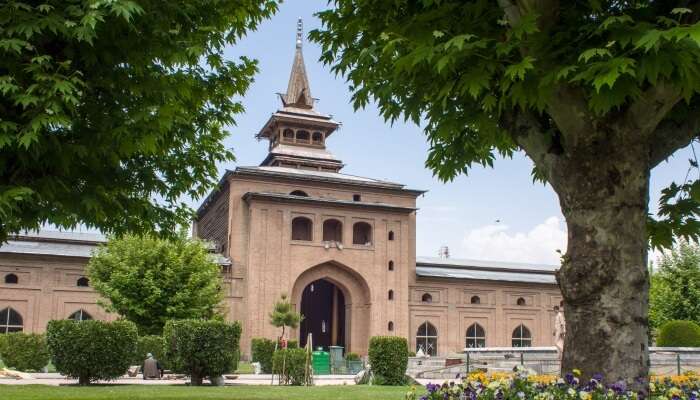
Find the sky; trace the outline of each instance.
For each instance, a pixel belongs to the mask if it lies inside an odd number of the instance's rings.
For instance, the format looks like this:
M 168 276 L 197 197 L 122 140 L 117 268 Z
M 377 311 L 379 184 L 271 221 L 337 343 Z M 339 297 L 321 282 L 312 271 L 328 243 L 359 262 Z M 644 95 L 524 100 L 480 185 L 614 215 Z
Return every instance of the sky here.
M 468 174 L 448 183 L 440 182 L 424 165 L 429 147 L 421 127 L 410 123 L 390 125 L 383 120 L 374 106 L 355 111 L 350 101 L 351 94 L 344 79 L 333 74 L 328 67 L 319 63 L 320 47 L 305 39 L 303 49 L 312 95 L 317 98 L 316 109 L 323 113 L 331 114 L 343 126 L 326 141 L 328 149 L 346 163 L 343 173 L 388 180 L 405 184 L 409 188 L 429 190 L 426 194 L 418 198 L 417 225 L 417 256 L 437 256 L 440 246 L 448 246 L 451 257 L 518 262 L 559 264 L 558 250 L 566 251 L 566 228 L 556 195 L 550 186 L 531 182 L 532 162 L 521 153 L 515 154 L 512 159 L 498 159 L 493 168 L 474 167 Z M 238 166 L 259 165 L 267 153 L 267 143 L 257 141 L 254 136 L 270 116 L 281 105 L 277 94 L 286 90 L 295 48 L 296 21 L 299 16 L 303 19 L 305 34 L 321 25 L 314 14 L 326 7 L 326 1 L 304 0 L 290 0 L 281 4 L 279 12 L 225 52 L 227 59 L 235 59 L 243 55 L 259 60 L 259 71 L 246 95 L 241 100 L 247 112 L 236 116 L 236 126 L 229 127 L 230 135 L 225 144 L 236 154 L 236 162 L 219 165 L 220 173 Z M 655 211 L 660 191 L 672 181 L 683 181 L 687 170 L 690 151 L 687 147 L 652 171 L 650 210 Z M 198 206 L 198 201 L 191 201 L 194 207 Z

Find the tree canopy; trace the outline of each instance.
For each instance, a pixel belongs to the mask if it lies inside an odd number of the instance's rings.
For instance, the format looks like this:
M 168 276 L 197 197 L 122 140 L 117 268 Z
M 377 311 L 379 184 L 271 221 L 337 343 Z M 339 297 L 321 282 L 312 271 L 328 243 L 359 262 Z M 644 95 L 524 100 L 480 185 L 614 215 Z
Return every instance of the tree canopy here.
M 693 243 L 681 242 L 673 250 L 662 255 L 651 278 L 650 297 L 650 323 L 653 328 L 658 329 L 665 323 L 672 320 L 687 320 L 700 324 L 700 245 Z
M 700 5 L 697 1 L 509 0 L 427 0 L 409 1 L 333 0 L 329 9 L 319 13 L 323 27 L 311 32 L 311 38 L 322 45 L 322 60 L 348 80 L 356 109 L 374 102 L 388 122 L 402 118 L 423 126 L 430 144 L 426 165 L 442 180 L 451 180 L 475 165 L 491 166 L 495 158 L 522 151 L 534 162 L 533 178 L 548 182 L 557 194 L 566 220 L 569 240 L 556 277 L 565 302 L 567 326 L 562 371 L 581 370 L 585 379 L 598 372 L 613 380 L 626 380 L 640 391 L 648 374 L 648 245 L 670 247 L 676 238 L 699 238 L 700 182 L 684 181 L 665 189 L 657 219 L 649 218 L 649 177 L 651 169 L 700 135 Z M 597 346 L 589 346 L 594 335 Z
M 172 319 L 205 319 L 220 318 L 222 314 L 221 307 L 223 282 L 220 276 L 220 267 L 215 261 L 204 242 L 188 239 L 183 233 L 172 239 L 163 239 L 130 235 L 111 240 L 104 246 L 99 247 L 94 253 L 88 264 L 87 269 L 91 284 L 105 300 L 100 302 L 108 311 L 115 312 L 136 324 L 141 334 L 160 334 L 166 322 Z
M 273 310 L 269 316 L 271 324 L 276 327 L 281 327 L 282 329 L 281 337 L 284 337 L 285 327 L 289 327 L 293 329 L 297 328 L 303 317 L 300 313 L 296 312 L 293 306 L 290 302 L 286 294 L 282 294 L 279 299 L 275 304 Z
M 601 125 L 617 121 L 633 124 L 634 131 L 626 140 L 646 143 L 652 167 L 698 136 L 700 129 L 700 7 L 697 2 L 611 1 L 579 1 L 560 6 L 558 1 L 511 0 L 373 2 L 362 0 L 335 0 L 335 8 L 319 13 L 325 28 L 311 32 L 311 37 L 323 46 L 322 61 L 333 65 L 334 72 L 347 75 L 357 109 L 374 100 L 387 120 L 403 118 L 424 126 L 432 147 L 426 163 L 440 179 L 451 180 L 474 165 L 491 166 L 496 156 L 508 156 L 520 148 L 536 162 L 532 177 L 552 182 L 550 169 L 556 168 L 556 157 L 601 139 Z M 653 246 L 671 247 L 674 237 L 699 238 L 700 181 L 673 184 L 663 194 L 659 218 L 649 221 Z
M 216 163 L 233 160 L 232 152 L 224 147 L 225 127 L 234 123 L 234 116 L 244 110 L 236 98 L 246 92 L 257 70 L 256 61 L 243 57 L 236 61 L 224 60 L 223 50 L 276 11 L 277 1 L 225 0 L 49 0 L 38 2 L 9 1 L 0 2 L 0 242 L 9 234 L 48 223 L 69 229 L 81 224 L 114 233 L 155 231 L 174 232 L 174 226 L 190 221 L 191 211 L 181 200 L 182 195 L 200 199 L 217 180 Z

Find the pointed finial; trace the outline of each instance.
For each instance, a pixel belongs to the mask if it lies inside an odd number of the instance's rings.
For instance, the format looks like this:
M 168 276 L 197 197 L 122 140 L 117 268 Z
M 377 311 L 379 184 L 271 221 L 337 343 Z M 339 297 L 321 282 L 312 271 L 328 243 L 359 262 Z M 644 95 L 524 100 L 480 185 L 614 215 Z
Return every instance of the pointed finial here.
M 301 49 L 302 45 L 303 29 L 303 24 L 302 19 L 300 16 L 298 19 L 297 25 L 296 42 L 296 47 Z

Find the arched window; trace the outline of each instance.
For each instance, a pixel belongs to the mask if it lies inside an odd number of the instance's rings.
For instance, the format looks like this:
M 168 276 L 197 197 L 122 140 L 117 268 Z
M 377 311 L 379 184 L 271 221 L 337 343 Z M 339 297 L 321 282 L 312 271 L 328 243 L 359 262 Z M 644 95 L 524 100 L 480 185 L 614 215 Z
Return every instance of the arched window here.
M 329 219 L 324 221 L 323 226 L 323 241 L 329 241 L 342 242 L 342 224 L 339 220 L 333 219 Z
M 389 241 L 393 241 L 394 239 L 394 233 L 393 231 L 389 231 L 388 235 L 388 239 Z
M 303 197 L 308 197 L 308 195 L 306 192 L 299 190 L 295 190 L 291 192 L 290 195 L 294 196 Z
M 388 293 L 388 300 L 393 300 L 394 296 L 394 294 L 393 290 L 389 290 Z
M 294 140 L 294 134 L 293 130 L 289 129 L 285 129 L 283 132 L 283 141 L 288 142 L 293 142 Z
M 421 301 L 425 303 L 432 303 L 432 298 L 431 294 L 427 293 L 424 293 L 421 298 Z
M 527 327 L 521 324 L 513 330 L 512 339 L 512 347 L 531 347 L 532 341 L 532 337 L 530 331 Z
M 466 348 L 481 348 L 485 347 L 486 339 L 485 331 L 482 326 L 477 323 L 475 323 L 468 327 L 466 334 Z
M 389 321 L 388 324 L 388 331 L 393 331 L 394 329 L 394 325 L 393 321 Z
M 416 352 L 421 350 L 426 354 L 432 356 L 437 356 L 437 341 L 438 337 L 436 328 L 430 323 L 426 321 L 421 325 L 419 327 L 416 334 Z
M 314 132 L 312 136 L 312 140 L 313 144 L 320 145 L 324 144 L 323 143 L 323 134 L 320 132 Z
M 389 261 L 388 265 L 388 269 L 389 271 L 393 271 L 394 269 L 394 263 L 393 261 Z
M 82 321 L 91 320 L 93 319 L 91 315 L 89 313 L 82 309 L 79 310 L 71 314 L 68 318 L 69 319 L 77 321 Z
M 519 297 L 521 298 L 518 298 L 516 303 L 517 303 L 518 306 L 524 306 L 526 305 L 526 301 L 523 297 Z
M 82 277 L 77 280 L 76 285 L 79 287 L 89 287 L 89 279 L 86 277 Z
M 311 241 L 312 239 L 312 228 L 313 226 L 312 221 L 308 218 L 299 216 L 293 219 L 292 222 L 292 240 Z
M 472 296 L 470 300 L 470 303 L 473 304 L 480 304 L 480 297 L 478 296 Z
M 7 284 L 18 284 L 18 277 L 16 274 L 10 273 L 8 274 L 6 274 L 4 278 L 4 282 Z
M 296 141 L 299 143 L 309 143 L 310 139 L 310 135 L 308 131 L 304 130 L 300 130 L 296 132 Z
M 0 334 L 10 333 L 15 332 L 19 332 L 23 331 L 23 318 L 17 311 L 12 308 L 6 308 L 0 311 Z
M 366 245 L 371 245 L 372 239 L 372 230 L 371 225 L 365 222 L 356 222 L 353 227 L 353 244 Z

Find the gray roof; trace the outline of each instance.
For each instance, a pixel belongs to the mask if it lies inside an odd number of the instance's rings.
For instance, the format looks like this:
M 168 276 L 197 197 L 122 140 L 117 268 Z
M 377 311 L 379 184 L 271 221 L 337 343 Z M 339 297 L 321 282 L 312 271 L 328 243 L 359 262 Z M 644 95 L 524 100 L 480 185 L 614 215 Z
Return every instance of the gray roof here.
M 559 266 L 540 264 L 532 264 L 476 260 L 454 259 L 446 259 L 431 257 L 417 257 L 416 266 L 416 274 L 420 277 L 481 280 L 544 284 L 556 284 L 555 272 Z
M 107 242 L 107 238 L 103 235 L 99 233 L 86 233 L 66 231 L 57 231 L 43 230 L 39 232 L 29 232 L 17 235 L 0 245 L 0 254 L 13 254 L 36 255 L 59 256 L 69 257 L 90 258 L 93 252 L 99 245 Z M 211 253 L 215 260 L 220 265 L 230 265 L 231 261 L 223 255 L 216 253 Z
M 325 180 L 334 181 L 340 183 L 363 184 L 367 184 L 392 188 L 397 189 L 401 189 L 405 186 L 398 183 L 370 178 L 334 172 L 314 170 L 310 170 L 272 166 L 253 166 L 251 167 L 244 166 L 236 168 L 235 173 L 241 172 L 255 173 L 265 175 L 294 177 L 318 180 Z
M 308 158 L 326 160 L 340 163 L 341 161 L 326 149 L 322 148 L 303 147 L 284 144 L 278 144 L 270 150 L 270 154 L 277 155 L 283 155 L 287 156 Z
M 391 204 L 378 202 L 368 202 L 347 200 L 343 200 L 328 198 L 311 197 L 307 196 L 299 196 L 281 193 L 263 192 L 248 192 L 242 197 L 247 201 L 254 199 L 280 200 L 284 201 L 300 203 L 309 203 L 335 205 L 366 208 L 370 208 L 394 211 L 407 212 L 411 212 L 416 210 L 416 208 L 399 206 Z

